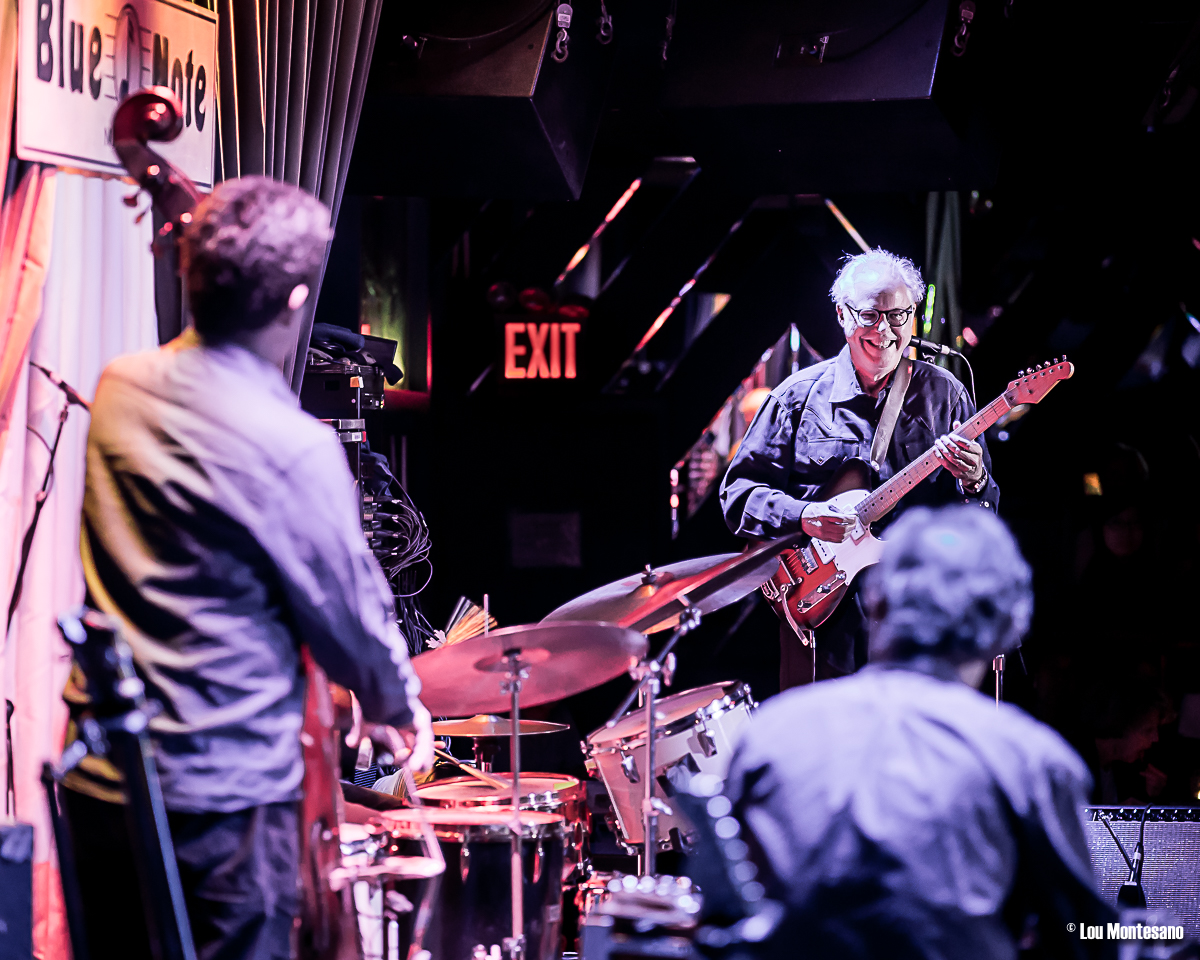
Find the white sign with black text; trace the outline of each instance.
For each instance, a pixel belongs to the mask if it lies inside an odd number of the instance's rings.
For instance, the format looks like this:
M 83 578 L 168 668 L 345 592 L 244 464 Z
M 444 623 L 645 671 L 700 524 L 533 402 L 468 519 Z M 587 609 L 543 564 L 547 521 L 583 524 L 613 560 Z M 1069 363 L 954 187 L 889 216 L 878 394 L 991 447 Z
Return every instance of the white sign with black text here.
M 153 148 L 181 169 L 203 190 L 212 187 L 214 162 L 217 37 L 216 13 L 199 6 L 174 0 L 19 0 L 19 46 L 16 150 L 19 158 L 121 175 L 125 172 L 111 145 L 111 122 L 118 102 L 129 93 L 153 84 L 170 87 L 184 106 L 184 130 L 176 140 Z

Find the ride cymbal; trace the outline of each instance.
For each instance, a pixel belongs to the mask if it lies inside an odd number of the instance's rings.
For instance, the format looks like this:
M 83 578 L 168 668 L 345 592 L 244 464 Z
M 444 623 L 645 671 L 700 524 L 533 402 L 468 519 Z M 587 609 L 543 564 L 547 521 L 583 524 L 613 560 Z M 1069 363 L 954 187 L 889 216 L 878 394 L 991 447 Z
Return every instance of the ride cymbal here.
M 411 662 L 422 683 L 421 700 L 434 715 L 490 714 L 511 709 L 510 695 L 501 690 L 506 670 L 505 655 L 516 650 L 529 675 L 523 682 L 520 698 L 521 706 L 535 706 L 568 697 L 601 684 L 626 672 L 645 654 L 648 643 L 644 635 L 611 623 L 563 621 L 510 627 L 422 653 Z
M 559 607 L 544 618 L 543 623 L 578 620 L 602 620 L 647 633 L 670 629 L 678 623 L 679 615 L 689 607 L 697 608 L 701 614 L 710 613 L 745 597 L 771 578 L 778 568 L 778 554 L 800 538 L 795 535 L 772 543 L 759 545 L 743 553 L 731 553 L 691 559 L 652 569 L 648 565 L 645 570 L 596 589 Z

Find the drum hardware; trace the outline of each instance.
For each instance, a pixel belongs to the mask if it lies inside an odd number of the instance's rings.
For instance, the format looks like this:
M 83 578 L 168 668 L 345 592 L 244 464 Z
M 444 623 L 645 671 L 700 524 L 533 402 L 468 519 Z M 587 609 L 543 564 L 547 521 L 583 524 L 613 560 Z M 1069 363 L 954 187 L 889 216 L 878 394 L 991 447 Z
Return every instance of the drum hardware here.
M 670 816 L 674 813 L 665 802 L 654 796 L 655 746 L 655 700 L 659 692 L 665 664 L 669 662 L 674 647 L 681 638 L 699 625 L 702 615 L 698 608 L 688 607 L 680 617 L 678 625 L 670 639 L 656 658 L 640 662 L 631 673 L 638 683 L 623 701 L 606 725 L 610 730 L 619 721 L 637 696 L 644 695 L 644 713 L 647 732 L 647 774 L 642 809 L 644 836 L 639 873 L 644 876 L 654 876 L 658 846 L 657 831 L 658 817 L 660 813 Z M 627 777 L 632 773 L 636 776 L 636 767 L 626 769 L 623 758 L 622 765 Z M 686 597 L 679 597 L 686 604 Z
M 417 824 L 416 836 L 424 852 L 418 856 L 397 856 L 388 854 L 371 826 L 341 823 L 342 865 L 329 873 L 329 888 L 342 895 L 343 910 L 357 914 L 360 940 L 359 951 L 364 960 L 389 960 L 389 932 L 401 914 L 413 912 L 409 899 L 387 885 L 403 880 L 427 880 L 413 922 L 407 960 L 428 960 L 429 956 L 423 945 L 446 865 L 437 837 L 418 794 L 411 770 L 405 763 L 399 771 L 412 806 L 404 811 L 406 817 Z M 377 900 L 379 904 L 378 913 L 373 905 Z
M 644 633 L 658 632 L 673 628 L 683 612 L 694 607 L 703 615 L 740 600 L 770 580 L 779 568 L 779 554 L 798 545 L 806 537 L 801 532 L 776 541 L 758 545 L 742 553 L 732 553 L 692 559 L 658 568 L 649 568 L 594 590 L 557 608 L 543 619 L 543 623 L 582 621 L 606 621 Z
M 654 777 L 670 797 L 698 771 L 724 778 L 739 732 L 756 707 L 749 688 L 741 682 L 726 682 L 673 694 L 656 701 L 656 753 Z M 595 770 L 606 789 L 616 822 L 613 832 L 623 844 L 632 848 L 644 842 L 645 836 L 641 814 L 647 758 L 640 754 L 646 747 L 647 733 L 643 709 L 632 710 L 611 726 L 591 732 L 585 746 L 588 768 Z M 670 836 L 669 848 L 680 849 L 693 830 L 690 819 L 677 808 L 674 815 L 659 820 L 659 834 Z M 626 773 L 634 771 L 640 776 L 636 785 Z
M 481 714 L 467 719 L 434 722 L 432 726 L 435 735 L 447 737 L 459 736 L 471 738 L 476 769 L 490 774 L 496 750 L 495 739 L 512 736 L 511 721 L 494 715 Z M 568 725 L 543 721 L 521 720 L 519 727 L 521 736 L 561 732 L 569 729 Z
M 446 714 L 511 709 L 510 746 L 512 762 L 512 792 L 510 869 L 512 935 L 503 939 L 502 950 L 512 960 L 523 960 L 526 948 L 521 862 L 520 710 L 523 690 L 528 707 L 550 702 L 590 688 L 625 671 L 646 653 L 646 637 L 608 623 L 582 622 L 561 622 L 488 630 L 483 635 L 420 654 L 411 662 L 423 686 L 422 700 L 432 712 Z M 494 674 L 503 673 L 497 694 Z
M 510 881 L 513 823 L 508 810 L 425 807 L 423 811 L 433 828 L 448 866 L 425 942 L 433 960 L 461 960 L 481 948 L 485 956 L 510 954 L 510 947 L 504 945 L 511 930 L 511 897 L 503 888 Z M 561 815 L 521 809 L 518 814 L 522 855 L 520 881 L 523 887 L 525 954 L 532 960 L 552 960 L 557 957 L 562 910 L 562 869 L 565 831 Z M 414 810 L 386 811 L 367 828 L 375 830 L 379 843 L 377 858 L 406 853 L 417 840 Z M 413 897 L 411 882 L 400 891 Z
M 586 842 L 590 825 L 590 816 L 587 808 L 585 787 L 575 778 L 567 775 L 535 772 L 522 775 L 520 808 L 524 811 L 548 812 L 564 817 L 566 833 L 566 857 L 563 863 L 563 883 L 583 870 L 587 859 Z M 497 812 L 511 805 L 511 785 L 502 779 L 502 788 L 493 788 L 467 776 L 441 780 L 418 787 L 422 802 L 430 806 L 445 809 L 487 810 Z
M 466 762 L 441 749 L 435 748 L 434 752 L 436 756 L 453 764 L 470 775 L 492 787 L 504 790 L 509 789 L 509 784 L 492 776 L 488 773 L 480 770 Z
M 519 647 L 505 651 L 503 659 L 505 666 L 505 678 L 501 685 L 501 691 L 511 695 L 511 720 L 510 752 L 512 771 L 512 842 L 511 861 L 512 895 L 512 936 L 503 943 L 504 952 L 513 960 L 523 960 L 525 951 L 523 891 L 521 859 L 520 778 L 520 694 L 523 681 L 529 677 L 529 667 L 521 661 Z M 486 612 L 488 598 L 486 594 L 484 598 Z
M 495 674 L 504 669 L 503 658 L 509 649 L 520 648 L 525 663 L 536 668 L 523 683 L 521 702 L 526 708 L 556 701 L 595 687 L 626 672 L 647 652 L 647 638 L 631 629 L 594 621 L 558 621 L 496 629 L 482 635 L 421 653 L 412 659 L 413 668 L 422 682 L 421 700 L 434 715 L 461 716 L 476 713 L 495 713 L 510 710 L 509 696 L 497 686 Z

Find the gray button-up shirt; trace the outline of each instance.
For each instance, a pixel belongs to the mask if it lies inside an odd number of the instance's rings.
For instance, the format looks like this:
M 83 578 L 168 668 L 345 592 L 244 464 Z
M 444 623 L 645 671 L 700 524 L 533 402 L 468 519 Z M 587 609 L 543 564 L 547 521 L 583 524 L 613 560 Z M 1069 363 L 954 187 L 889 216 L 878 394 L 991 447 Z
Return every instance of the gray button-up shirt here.
M 225 811 L 298 798 L 304 769 L 299 741 L 305 687 L 298 647 L 304 642 L 332 680 L 356 691 L 367 719 L 399 725 L 410 723 L 419 683 L 411 670 L 386 581 L 363 539 L 354 485 L 341 445 L 331 429 L 301 410 L 277 369 L 238 345 L 208 347 L 191 331 L 158 350 L 119 358 L 107 367 L 97 389 L 88 441 L 82 544 L 86 580 L 93 603 L 122 620 L 149 695 L 165 708 L 150 724 L 166 806 L 176 811 Z
M 1059 735 L 1012 705 L 995 703 L 957 680 L 894 667 L 869 666 L 853 676 L 788 691 L 766 702 L 744 731 L 725 788 L 746 831 L 768 896 L 788 904 L 792 929 L 803 939 L 805 957 L 845 960 L 898 957 L 938 960 L 1013 960 L 1029 915 L 1038 916 L 1037 931 L 1046 956 L 1068 958 L 1101 954 L 1106 945 L 1081 942 L 1072 925 L 1116 919 L 1097 894 L 1081 822 L 1091 779 L 1083 762 Z
M 799 371 L 774 389 L 760 408 L 731 461 L 719 495 L 728 527 L 739 536 L 764 540 L 774 539 L 799 530 L 802 511 L 807 503 L 818 499 L 818 491 L 848 459 L 857 458 L 869 463 L 871 444 L 891 384 L 874 399 L 862 391 L 847 346 L 835 357 Z M 977 412 L 962 385 L 948 370 L 917 360 L 879 477 L 884 482 L 931 447 L 937 438 L 952 431 L 953 421 L 965 422 Z M 949 472 L 939 468 L 905 499 L 893 515 L 914 504 L 937 505 L 953 502 L 974 502 L 995 510 L 1000 492 L 991 475 L 991 463 L 985 439 L 980 436 L 988 482 L 978 494 L 967 496 Z

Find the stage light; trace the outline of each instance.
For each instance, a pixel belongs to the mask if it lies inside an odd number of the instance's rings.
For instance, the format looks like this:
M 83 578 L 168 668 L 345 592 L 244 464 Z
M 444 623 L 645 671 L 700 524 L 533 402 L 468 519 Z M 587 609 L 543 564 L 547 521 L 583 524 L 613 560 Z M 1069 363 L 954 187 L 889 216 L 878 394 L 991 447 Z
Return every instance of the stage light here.
M 1103 496 L 1101 481 L 1098 472 L 1089 472 L 1083 474 L 1083 492 L 1085 496 Z
M 923 323 L 923 335 L 928 337 L 931 331 L 932 325 L 932 320 L 936 295 L 936 284 L 930 283 L 927 289 Z
M 629 186 L 606 214 L 599 226 L 595 229 L 588 242 L 579 248 L 561 273 L 555 281 L 556 287 L 563 283 L 568 275 L 585 259 L 592 245 L 600 236 L 609 223 L 613 221 L 640 187 L 642 183 L 641 178 L 637 178 Z
M 825 198 L 825 203 L 827 207 L 864 253 L 870 251 L 870 247 L 850 222 L 831 199 Z

